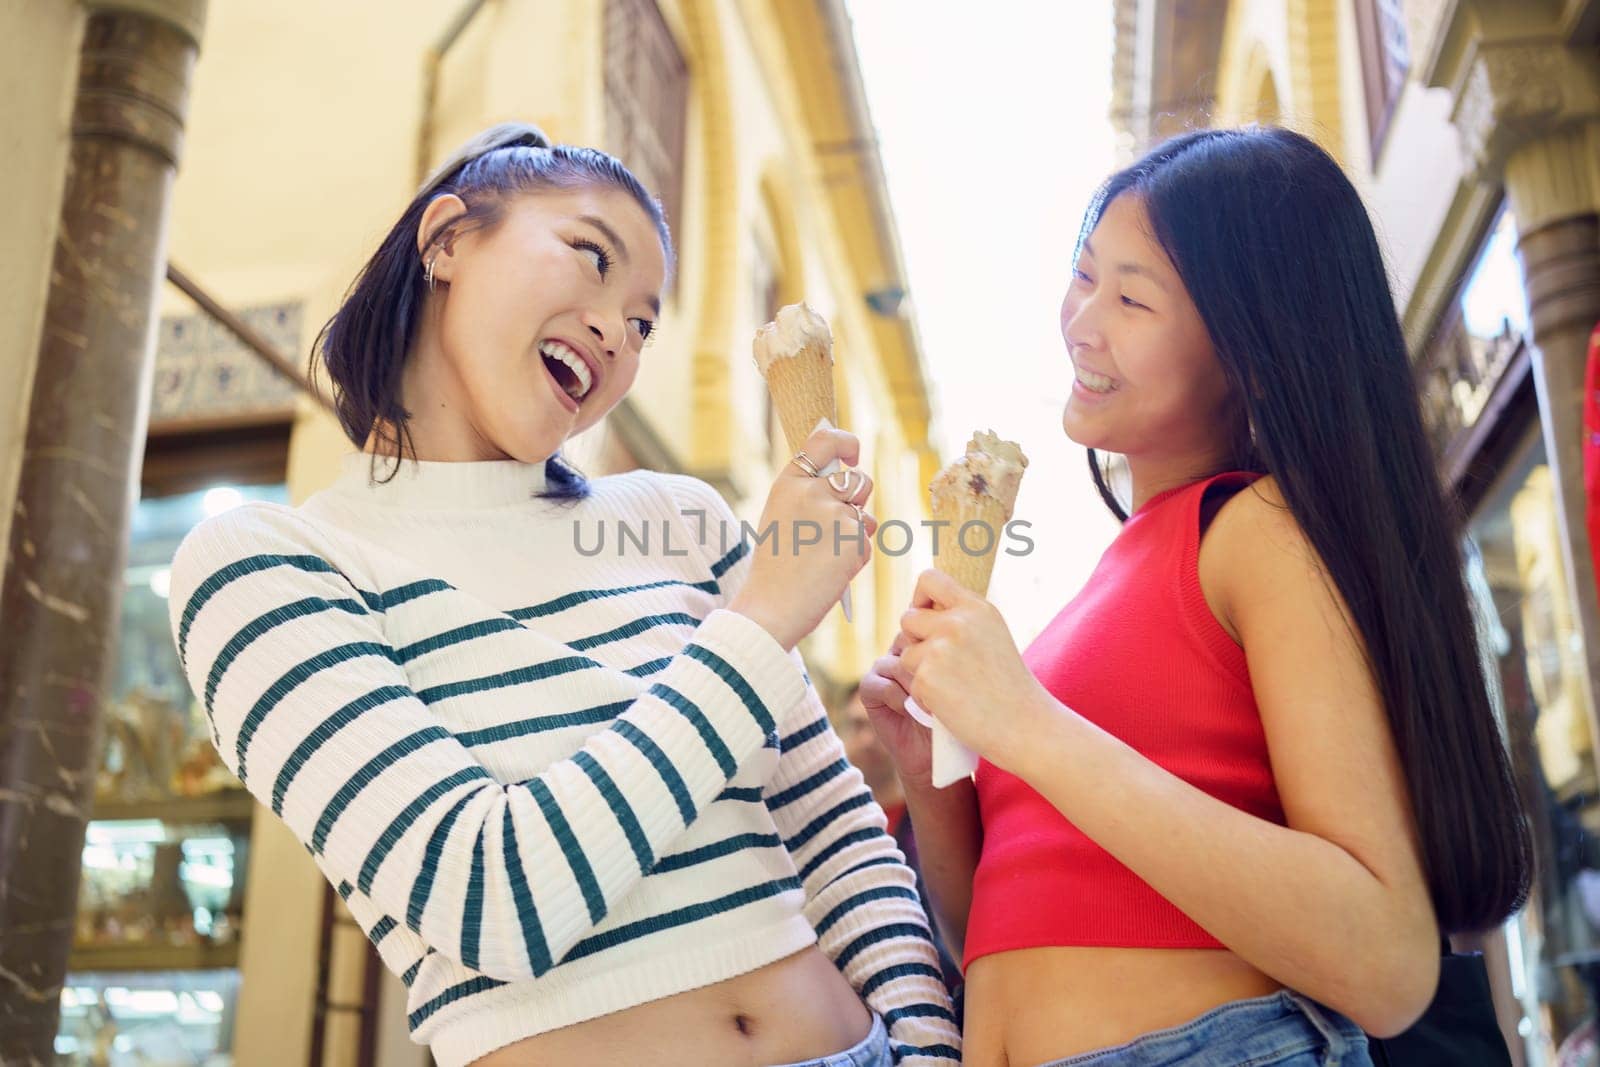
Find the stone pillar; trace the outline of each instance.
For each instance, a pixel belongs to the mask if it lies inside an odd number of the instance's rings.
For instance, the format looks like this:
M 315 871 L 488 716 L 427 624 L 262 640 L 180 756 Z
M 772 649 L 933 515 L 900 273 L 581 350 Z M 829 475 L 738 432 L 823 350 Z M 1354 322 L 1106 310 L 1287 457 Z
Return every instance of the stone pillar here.
M 1565 532 L 1561 547 L 1576 600 L 1588 671 L 1592 736 L 1600 737 L 1600 603 L 1586 518 L 1587 504 L 1583 460 L 1583 419 L 1587 341 L 1600 317 L 1600 186 L 1594 181 L 1595 153 L 1600 151 L 1600 121 L 1592 120 L 1564 128 L 1513 150 L 1506 163 L 1507 196 L 1518 223 L 1518 248 L 1529 306 L 1534 369 L 1547 455 L 1556 479 L 1558 513 Z M 1600 56 L 1587 56 L 1591 78 L 1600 64 Z
M 1524 34 L 1481 42 L 1458 98 L 1455 121 L 1479 180 L 1501 183 L 1517 223 L 1533 350 L 1533 370 L 1548 461 L 1556 482 L 1558 516 L 1564 530 L 1561 547 L 1588 670 L 1591 732 L 1600 738 L 1600 600 L 1585 521 L 1586 503 L 1582 455 L 1585 364 L 1588 335 L 1600 319 L 1600 73 L 1600 54 L 1547 37 Z
M 98 768 L 100 711 L 119 617 L 131 504 L 136 497 L 153 362 L 156 296 L 164 274 L 167 215 L 206 0 L 91 0 L 84 31 L 66 180 L 0 601 L 0 1018 L 0 1064 L 53 1063 L 59 999 L 74 931 L 82 846 Z

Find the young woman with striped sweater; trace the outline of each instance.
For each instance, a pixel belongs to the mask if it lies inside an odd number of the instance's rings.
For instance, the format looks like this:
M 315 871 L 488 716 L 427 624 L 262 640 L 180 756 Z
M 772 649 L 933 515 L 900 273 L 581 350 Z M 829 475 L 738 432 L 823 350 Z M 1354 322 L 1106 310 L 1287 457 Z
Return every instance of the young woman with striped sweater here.
M 609 155 L 550 144 L 532 127 L 507 126 L 482 134 L 426 184 L 367 265 L 318 344 L 346 431 L 362 447 L 334 485 L 295 509 L 253 503 L 205 522 L 183 543 L 173 565 L 175 640 L 224 758 L 255 796 L 296 833 L 407 987 L 411 1034 L 445 1066 L 588 1063 L 881 1065 L 959 1061 L 959 1037 L 913 881 L 793 651 L 867 559 L 831 544 L 750 552 L 720 496 L 696 479 L 639 471 L 585 482 L 558 454 L 565 439 L 595 425 L 631 387 L 672 259 L 660 205 Z M 847 499 L 793 463 L 774 482 L 761 524 L 856 524 L 871 483 Z M 853 436 L 827 430 L 806 443 L 811 461 L 858 461 Z

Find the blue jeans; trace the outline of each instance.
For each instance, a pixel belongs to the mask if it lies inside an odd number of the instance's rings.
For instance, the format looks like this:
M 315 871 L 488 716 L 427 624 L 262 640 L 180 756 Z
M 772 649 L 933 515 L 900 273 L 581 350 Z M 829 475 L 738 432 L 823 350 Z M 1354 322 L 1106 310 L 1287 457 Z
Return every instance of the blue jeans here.
M 1040 1067 L 1311 1067 L 1372 1067 L 1365 1034 L 1349 1020 L 1295 993 L 1285 990 L 1273 995 L 1225 1004 L 1181 1026 L 1146 1034 L 1127 1044 L 1053 1061 Z
M 825 1057 L 786 1065 L 780 1067 L 892 1067 L 893 1063 L 890 1050 L 888 1033 L 880 1017 L 874 1012 L 869 1034 L 860 1042 L 851 1048 Z

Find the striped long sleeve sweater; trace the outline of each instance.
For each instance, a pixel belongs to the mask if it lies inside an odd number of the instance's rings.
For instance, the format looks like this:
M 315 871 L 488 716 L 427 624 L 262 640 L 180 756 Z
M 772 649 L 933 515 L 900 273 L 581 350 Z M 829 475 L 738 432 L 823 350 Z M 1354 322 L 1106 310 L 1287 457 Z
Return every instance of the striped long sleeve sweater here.
M 724 608 L 750 566 L 736 521 L 717 493 L 697 480 L 642 471 L 598 479 L 588 500 L 565 506 L 532 498 L 544 486 L 540 465 L 406 463 L 392 482 L 372 485 L 366 456 L 351 456 L 338 483 L 297 509 L 252 503 L 206 521 L 185 540 L 174 560 L 170 603 L 177 647 L 227 766 L 298 835 L 408 991 L 409 1028 L 444 1067 L 465 1064 L 513 1041 L 743 974 L 817 943 L 889 1029 L 897 1063 L 958 1062 L 960 1041 L 913 880 L 859 774 L 849 765 L 799 662 L 750 619 Z

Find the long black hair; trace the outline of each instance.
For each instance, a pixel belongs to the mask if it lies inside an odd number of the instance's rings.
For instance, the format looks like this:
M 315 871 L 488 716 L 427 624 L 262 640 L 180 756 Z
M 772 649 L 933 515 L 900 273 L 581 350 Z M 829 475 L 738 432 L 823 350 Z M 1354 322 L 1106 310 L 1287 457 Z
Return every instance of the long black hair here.
M 1490 703 L 1464 576 L 1459 512 L 1445 494 L 1422 424 L 1417 392 L 1377 241 L 1360 197 L 1336 163 L 1309 139 L 1285 129 L 1254 128 L 1194 131 L 1165 142 L 1104 183 L 1086 215 L 1078 245 L 1091 234 L 1106 206 L 1119 195 L 1137 196 L 1204 323 L 1236 401 L 1230 468 L 1272 474 L 1355 620 L 1383 701 L 1408 784 L 1429 886 L 1439 922 L 1446 932 L 1487 930 L 1526 901 L 1532 850 L 1497 720 Z M 1089 465 L 1100 494 L 1119 518 L 1126 518 L 1092 449 Z
M 552 144 L 536 126 L 507 122 L 484 131 L 455 151 L 426 181 L 357 276 L 336 313 L 319 332 L 310 357 L 313 375 L 320 360 L 331 381 L 337 414 L 347 436 L 360 448 L 375 431 L 397 463 L 387 476 L 392 478 L 404 456 L 415 456 L 409 432 L 409 415 L 400 398 L 403 363 L 414 339 L 428 287 L 423 266 L 434 247 L 450 243 L 471 229 L 488 229 L 500 223 L 509 199 L 523 193 L 606 185 L 628 193 L 654 222 L 671 272 L 674 250 L 662 206 L 618 159 L 596 149 Z M 546 489 L 540 497 L 575 501 L 588 495 L 588 482 L 558 452 L 546 460 Z M 423 214 L 435 197 L 456 194 L 468 210 L 433 234 L 419 255 L 415 242 Z

